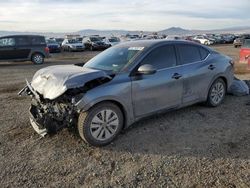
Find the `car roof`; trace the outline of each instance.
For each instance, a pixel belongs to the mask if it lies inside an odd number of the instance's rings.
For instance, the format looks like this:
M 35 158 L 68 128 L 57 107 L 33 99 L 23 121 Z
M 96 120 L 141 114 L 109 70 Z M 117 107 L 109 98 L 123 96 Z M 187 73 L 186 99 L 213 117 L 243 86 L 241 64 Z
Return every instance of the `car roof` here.
M 41 35 L 8 35 L 6 36 L 1 36 L 1 38 L 14 37 L 45 37 Z
M 207 49 L 207 50 L 211 51 L 211 49 L 205 46 L 199 44 L 192 41 L 182 40 L 171 40 L 161 39 L 157 39 L 155 40 L 144 40 L 130 41 L 122 43 L 117 45 L 117 47 L 144 47 L 149 48 L 153 47 L 157 45 L 166 44 L 189 44 L 198 46 L 202 46 L 202 47 Z

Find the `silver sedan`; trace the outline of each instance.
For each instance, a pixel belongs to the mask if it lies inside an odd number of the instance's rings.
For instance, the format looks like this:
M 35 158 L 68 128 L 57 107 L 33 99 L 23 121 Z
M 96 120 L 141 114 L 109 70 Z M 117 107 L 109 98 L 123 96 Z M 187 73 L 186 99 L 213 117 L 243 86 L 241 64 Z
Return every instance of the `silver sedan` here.
M 65 127 L 76 126 L 79 132 L 80 137 L 88 143 L 95 146 L 102 146 L 108 144 L 115 139 L 122 129 L 126 128 L 140 119 L 150 115 L 168 110 L 176 109 L 196 103 L 204 102 L 209 106 L 216 107 L 222 103 L 226 93 L 232 82 L 233 78 L 233 63 L 232 59 L 213 50 L 205 46 L 190 42 L 184 41 L 178 41 L 155 40 L 151 41 L 139 41 L 123 43 L 115 46 L 101 53 L 86 63 L 83 67 L 71 65 L 57 66 L 48 67 L 40 70 L 35 74 L 31 83 L 27 82 L 27 86 L 19 94 L 25 93 L 32 96 L 32 102 L 30 110 L 30 120 L 32 125 L 37 132 L 43 136 L 49 133 L 56 132 Z

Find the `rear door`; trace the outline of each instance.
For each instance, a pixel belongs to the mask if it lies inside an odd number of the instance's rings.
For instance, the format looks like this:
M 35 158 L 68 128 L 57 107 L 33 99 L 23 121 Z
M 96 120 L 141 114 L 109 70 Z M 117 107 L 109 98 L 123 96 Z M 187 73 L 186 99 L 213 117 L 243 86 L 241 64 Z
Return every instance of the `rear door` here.
M 17 36 L 16 39 L 16 50 L 15 55 L 17 59 L 28 59 L 31 49 L 31 45 L 28 37 L 26 36 Z
M 15 54 L 16 46 L 16 42 L 14 37 L 2 37 L 4 38 L 0 38 L 0 60 L 11 60 L 16 59 L 16 52 Z
M 178 54 L 179 62 L 181 66 L 181 70 L 180 70 L 183 77 L 183 92 L 182 96 L 183 96 L 182 100 L 184 104 L 193 103 L 197 102 L 205 98 L 208 86 L 213 78 L 213 72 L 215 72 L 215 65 L 210 63 L 206 61 L 209 55 L 209 51 L 202 47 L 197 45 L 187 44 L 177 44 L 176 46 Z
M 165 45 L 156 48 L 149 53 L 142 61 L 140 65 L 146 64 L 150 64 L 154 66 L 157 70 L 156 74 L 148 75 L 141 75 L 132 77 L 132 93 L 134 112 L 135 116 L 138 117 L 146 115 L 164 109 L 177 107 L 181 104 L 182 94 L 182 81 L 181 77 L 175 77 L 179 71 L 179 67 L 175 66 L 177 62 L 175 49 L 173 45 Z

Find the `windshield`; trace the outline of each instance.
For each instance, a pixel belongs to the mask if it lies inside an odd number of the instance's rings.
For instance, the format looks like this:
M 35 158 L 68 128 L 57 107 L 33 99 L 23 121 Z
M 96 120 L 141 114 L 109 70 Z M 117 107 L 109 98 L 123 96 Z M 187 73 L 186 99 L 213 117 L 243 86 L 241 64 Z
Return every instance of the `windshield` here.
M 111 38 L 110 37 L 109 42 L 118 42 L 121 41 L 117 38 Z
M 47 40 L 47 44 L 56 44 L 58 43 L 54 40 L 50 39 L 51 40 Z
M 250 48 L 250 39 L 245 39 L 243 45 L 243 47 Z
M 79 43 L 79 41 L 75 39 L 70 39 L 72 40 L 68 40 L 68 43 L 72 44 L 77 43 Z
M 91 37 L 90 39 L 92 42 L 96 42 L 100 41 L 100 39 L 95 37 Z
M 111 71 L 114 73 L 120 72 L 123 68 L 131 63 L 134 57 L 138 55 L 144 48 L 145 47 L 113 47 L 103 52 L 92 59 L 85 64 L 84 67 L 101 70 L 107 71 Z

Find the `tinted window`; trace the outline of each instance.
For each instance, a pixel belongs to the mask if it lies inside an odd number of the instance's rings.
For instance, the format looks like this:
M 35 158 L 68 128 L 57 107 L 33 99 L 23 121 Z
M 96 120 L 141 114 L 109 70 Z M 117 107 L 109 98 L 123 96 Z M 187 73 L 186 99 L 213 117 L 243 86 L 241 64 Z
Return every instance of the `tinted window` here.
M 31 37 L 31 43 L 34 45 L 42 45 L 46 44 L 45 39 L 44 37 Z
M 15 46 L 15 39 L 10 37 L 8 38 L 4 38 L 0 39 L 0 47 Z
M 16 40 L 17 45 L 21 46 L 25 45 L 29 45 L 29 42 L 27 37 L 17 37 Z
M 201 47 L 200 49 L 199 47 L 200 51 L 201 59 L 203 60 L 208 56 L 209 52 L 209 51 Z
M 180 58 L 181 64 L 185 64 L 201 61 L 201 57 L 200 55 L 199 48 L 195 46 L 191 45 L 178 45 L 178 49 Z
M 153 65 L 156 69 L 160 69 L 167 68 L 171 67 L 176 66 L 176 58 L 174 46 L 170 45 L 165 46 L 159 47 L 155 49 L 148 55 L 146 57 L 142 62 L 141 65 L 145 64 L 149 64 Z

